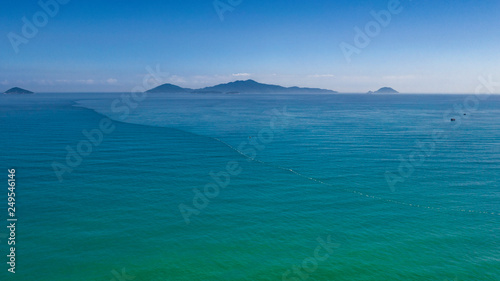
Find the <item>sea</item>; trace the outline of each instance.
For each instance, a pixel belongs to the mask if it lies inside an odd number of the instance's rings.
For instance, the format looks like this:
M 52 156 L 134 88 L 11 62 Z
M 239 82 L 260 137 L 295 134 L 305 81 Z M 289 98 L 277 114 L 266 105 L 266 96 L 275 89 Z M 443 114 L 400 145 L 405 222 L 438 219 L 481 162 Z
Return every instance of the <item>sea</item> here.
M 0 95 L 0 163 L 2 174 L 0 246 L 0 280 L 73 281 L 93 280 L 110 281 L 232 281 L 255 280 L 311 281 L 464 280 L 499 281 L 500 274 L 500 95 L 401 94 L 397 95 L 357 94 L 233 94 L 39 93 L 32 95 Z M 15 169 L 15 216 L 8 216 L 8 175 Z M 11 248 L 15 247 L 15 274 L 9 271 Z M 15 232 L 8 228 L 15 217 Z

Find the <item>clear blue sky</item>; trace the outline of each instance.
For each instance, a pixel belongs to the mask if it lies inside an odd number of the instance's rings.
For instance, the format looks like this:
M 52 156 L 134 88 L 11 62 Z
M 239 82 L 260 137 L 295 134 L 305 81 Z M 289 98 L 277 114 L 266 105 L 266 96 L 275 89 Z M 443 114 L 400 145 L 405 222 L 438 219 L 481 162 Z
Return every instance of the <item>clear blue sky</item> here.
M 130 91 L 135 85 L 141 85 L 147 66 L 155 67 L 159 65 L 162 71 L 170 74 L 164 80 L 184 87 L 195 88 L 240 79 L 254 79 L 261 82 L 293 86 L 321 87 L 346 92 L 364 92 L 386 86 L 391 86 L 402 92 L 425 92 L 456 93 L 473 92 L 478 83 L 477 76 L 490 74 L 500 80 L 500 0 L 475 1 L 471 0 L 450 1 L 401 0 L 402 12 L 392 15 L 391 22 L 372 38 L 370 43 L 347 61 L 339 45 L 343 42 L 354 45 L 355 27 L 364 28 L 372 19 L 371 11 L 387 10 L 389 0 L 355 1 L 312 0 L 308 1 L 279 0 L 275 1 L 244 0 L 231 11 L 226 11 L 222 22 L 211 0 L 130 1 L 74 0 L 59 6 L 59 11 L 31 38 L 17 46 L 19 53 L 14 51 L 9 34 L 23 35 L 23 16 L 30 21 L 42 9 L 36 1 L 3 1 L 0 16 L 0 91 L 13 86 L 23 87 L 36 91 Z M 225 4 L 231 0 L 219 0 Z

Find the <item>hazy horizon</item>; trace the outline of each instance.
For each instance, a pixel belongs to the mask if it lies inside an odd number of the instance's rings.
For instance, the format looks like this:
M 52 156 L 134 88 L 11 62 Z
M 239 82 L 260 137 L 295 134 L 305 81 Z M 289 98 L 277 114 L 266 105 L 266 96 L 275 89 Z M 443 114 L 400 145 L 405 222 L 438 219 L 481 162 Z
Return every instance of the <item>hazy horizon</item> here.
M 4 39 L 0 41 L 0 61 L 0 85 L 2 89 L 21 87 L 37 92 L 126 92 L 141 84 L 148 68 L 160 67 L 165 76 L 161 83 L 170 83 L 188 88 L 200 88 L 233 81 L 252 79 L 261 83 L 329 89 L 343 93 L 362 93 L 390 86 L 402 93 L 473 93 L 479 84 L 478 77 L 500 77 L 498 46 L 500 42 L 500 31 L 495 28 L 496 16 L 500 3 L 496 1 L 442 1 L 437 3 L 429 1 L 390 0 L 364 1 L 354 4 L 350 1 L 325 1 L 304 2 L 274 1 L 265 3 L 246 1 L 218 1 L 132 1 L 122 2 L 42 0 L 40 5 L 35 1 L 21 1 L 4 3 L 6 13 L 2 15 Z
M 137 86 L 133 87 L 135 88 L 124 91 L 62 91 L 42 91 L 40 92 L 34 91 L 34 93 L 44 94 L 45 93 L 51 93 L 59 94 L 69 93 L 67 94 L 76 93 L 74 94 L 83 93 L 122 93 L 133 92 L 137 91 Z M 412 92 L 397 92 L 398 95 L 404 94 L 409 95 L 417 95 L 421 94 L 436 95 L 446 95 L 450 94 L 461 95 L 473 94 L 478 95 L 482 94 L 489 95 L 496 95 L 500 94 L 495 92 L 487 92 L 475 91 L 477 92 L 459 93 L 448 93 L 430 92 L 426 93 Z M 388 95 L 392 95 L 392 93 L 375 93 L 379 89 L 375 89 L 365 92 L 357 91 L 359 92 L 342 92 L 333 90 L 335 89 L 327 89 L 317 88 L 319 89 L 336 91 L 334 93 L 310 93 L 313 94 L 323 95 L 342 94 L 365 94 Z M 151 82 L 156 83 L 157 86 L 152 87 L 145 90 L 148 91 L 156 88 L 163 85 L 168 84 L 179 86 L 169 82 L 163 83 L 158 84 L 155 80 Z M 199 88 L 195 88 L 183 87 L 186 89 L 197 90 L 201 90 L 205 87 L 209 87 L 221 85 L 227 83 L 223 83 L 215 85 L 207 85 Z M 287 87 L 303 87 L 295 85 L 287 86 L 275 84 L 266 84 L 269 85 L 273 85 Z M 481 86 L 480 90 L 489 90 L 485 87 L 486 83 Z M 294 95 L 296 94 L 301 95 L 305 93 L 281 93 L 283 94 L 287 94 Z M 233 80 L 228 83 L 242 81 L 248 81 L 246 80 Z M 261 83 L 252 79 L 248 79 L 259 83 Z M 32 89 L 23 89 L 26 90 L 34 90 Z M 1 88 L 0 92 L 3 92 Z

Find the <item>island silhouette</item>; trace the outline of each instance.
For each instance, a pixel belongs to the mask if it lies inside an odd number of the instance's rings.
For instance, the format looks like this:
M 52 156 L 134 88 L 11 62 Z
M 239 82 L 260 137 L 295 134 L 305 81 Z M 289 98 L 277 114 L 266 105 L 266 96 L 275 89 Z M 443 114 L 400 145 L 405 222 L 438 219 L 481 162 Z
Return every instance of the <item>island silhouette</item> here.
M 214 86 L 197 89 L 184 88 L 171 84 L 167 83 L 147 91 L 147 93 L 183 93 L 206 94 L 221 94 L 258 93 L 307 93 L 328 94 L 337 93 L 336 91 L 324 89 L 314 88 L 292 87 L 285 87 L 277 85 L 267 84 L 260 83 L 250 79 L 251 80 L 240 80 L 223 84 L 219 84 Z
M 3 94 L 33 94 L 35 93 L 28 90 L 17 87 L 14 87 L 4 92 Z
M 392 88 L 388 87 L 384 87 L 374 92 L 373 91 L 369 91 L 368 94 L 395 94 L 400 93 Z

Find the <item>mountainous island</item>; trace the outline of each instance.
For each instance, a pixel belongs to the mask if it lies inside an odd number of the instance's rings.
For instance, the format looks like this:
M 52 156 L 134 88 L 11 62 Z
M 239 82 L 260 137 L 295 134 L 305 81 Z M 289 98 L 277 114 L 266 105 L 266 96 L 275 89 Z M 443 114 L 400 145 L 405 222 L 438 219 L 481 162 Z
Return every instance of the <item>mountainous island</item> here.
M 373 91 L 369 91 L 368 94 L 395 94 L 400 93 L 392 88 L 388 87 L 384 87 L 374 92 Z
M 229 94 L 233 95 L 243 93 L 243 94 L 252 93 L 272 93 L 295 94 L 334 94 L 339 92 L 331 90 L 317 88 L 297 87 L 285 87 L 276 85 L 260 83 L 253 80 L 236 81 L 198 89 L 185 88 L 175 85 L 167 83 L 146 91 L 148 93 L 174 93 L 197 94 Z M 14 95 L 27 94 L 33 94 L 35 93 L 18 87 L 14 87 L 4 92 L 3 94 L 10 94 Z M 397 94 L 399 92 L 389 87 L 383 87 L 376 91 L 369 91 L 368 94 Z
M 248 80 L 244 81 L 238 80 L 238 81 L 197 89 L 184 88 L 171 84 L 164 84 L 147 91 L 147 93 L 182 93 L 205 94 L 229 94 L 252 93 L 277 93 L 296 94 L 301 93 L 324 94 L 332 94 L 338 92 L 330 90 L 315 88 L 287 87 L 276 85 L 259 83 L 253 80 Z
M 34 92 L 28 91 L 28 90 L 17 87 L 13 87 L 15 88 L 12 88 L 3 93 L 4 94 L 34 94 Z

